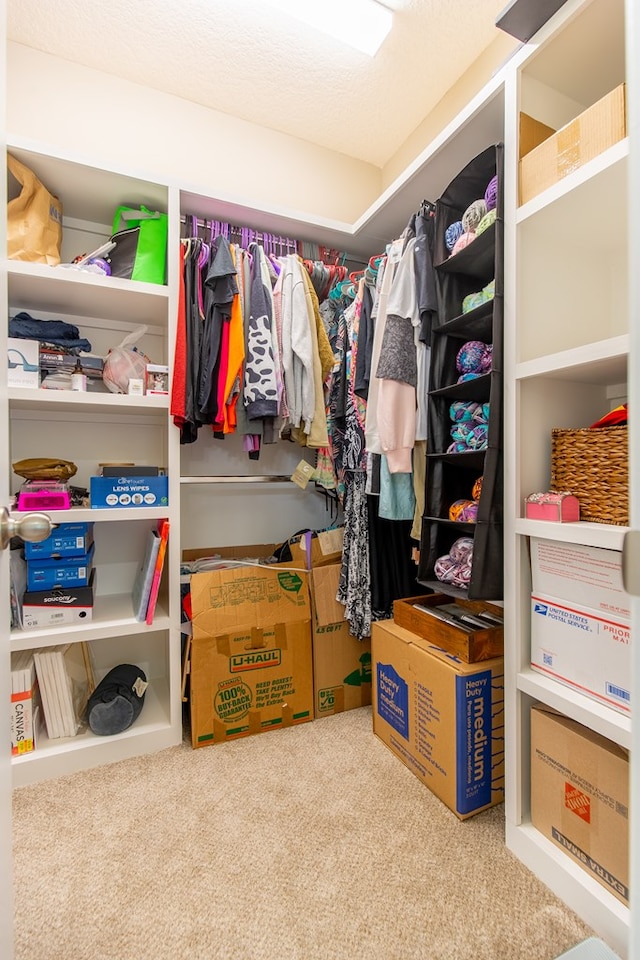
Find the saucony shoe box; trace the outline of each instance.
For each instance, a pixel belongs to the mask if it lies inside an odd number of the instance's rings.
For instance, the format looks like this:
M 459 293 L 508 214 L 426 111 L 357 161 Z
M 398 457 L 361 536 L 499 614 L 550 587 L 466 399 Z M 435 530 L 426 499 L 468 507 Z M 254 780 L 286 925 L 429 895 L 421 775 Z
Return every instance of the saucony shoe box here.
M 23 597 L 23 629 L 39 629 L 57 626 L 87 623 L 92 620 L 96 580 L 96 572 L 94 568 L 91 572 L 88 585 L 77 587 L 65 587 L 42 591 L 26 591 Z
M 50 590 L 57 587 L 82 587 L 88 585 L 93 564 L 95 545 L 92 544 L 87 554 L 77 557 L 51 558 L 40 558 L 27 561 L 27 591 L 33 591 Z
M 94 523 L 60 523 L 49 537 L 37 543 L 25 542 L 25 560 L 71 557 L 80 557 L 87 554 L 94 540 Z

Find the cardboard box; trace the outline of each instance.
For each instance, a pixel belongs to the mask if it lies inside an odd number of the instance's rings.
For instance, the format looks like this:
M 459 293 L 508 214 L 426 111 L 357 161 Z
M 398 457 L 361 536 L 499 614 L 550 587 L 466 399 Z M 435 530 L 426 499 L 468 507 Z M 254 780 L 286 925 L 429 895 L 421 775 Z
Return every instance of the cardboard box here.
M 23 629 L 34 629 L 91 622 L 95 597 L 96 571 L 94 567 L 91 572 L 88 585 L 70 588 L 59 588 L 43 591 L 28 591 L 23 594 Z
M 42 541 L 34 543 L 25 541 L 25 559 L 30 560 L 40 558 L 48 558 L 75 557 L 87 554 L 94 539 L 94 523 L 60 523 L 48 538 Z
M 536 705 L 531 712 L 531 818 L 534 826 L 624 904 L 629 905 L 629 761 L 627 751 L 596 733 L 542 705 Z
M 467 664 L 389 620 L 374 622 L 372 634 L 373 688 L 373 731 L 413 773 L 462 820 L 504 800 L 504 671 L 502 658 L 495 658 L 479 664 Z
M 338 527 L 314 533 L 309 533 L 293 538 L 289 542 L 293 563 L 307 569 L 320 566 L 334 564 L 341 561 L 343 544 L 344 528 Z
M 608 618 L 629 622 L 631 596 L 624 590 L 622 574 L 622 553 L 619 551 L 546 539 L 531 537 L 530 542 L 532 581 L 532 591 L 596 611 Z
M 625 85 L 621 84 L 520 159 L 520 204 L 524 204 L 607 149 L 626 136 L 625 101 Z
M 554 492 L 532 494 L 525 499 L 525 515 L 526 519 L 541 520 L 551 522 L 576 522 L 580 520 L 580 507 L 579 500 L 571 494 Z
M 313 684 L 310 604 L 307 573 L 276 565 L 230 568 L 197 573 L 191 576 L 192 635 L 190 674 L 190 703 L 192 746 L 196 748 L 311 720 L 313 716 Z M 249 548 L 238 548 L 248 554 Z
M 90 477 L 90 502 L 92 508 L 121 507 L 167 506 L 168 502 L 168 476 L 164 476 L 138 477 L 127 476 L 115 477 L 94 476 Z
M 88 554 L 78 557 L 48 558 L 38 558 L 27 561 L 27 591 L 34 591 L 50 590 L 57 587 L 62 587 L 63 589 L 80 587 L 88 585 L 93 565 L 95 545 L 91 544 Z
M 371 701 L 371 640 L 367 639 L 360 641 L 350 634 L 350 624 L 344 618 L 344 606 L 335 599 L 338 587 L 341 567 L 339 563 L 328 566 L 321 566 L 311 571 L 311 589 L 313 612 L 313 650 L 315 718 L 325 717 L 347 710 L 369 705 Z
M 502 626 L 492 626 L 488 624 L 485 629 L 475 629 L 469 632 L 438 620 L 421 610 L 416 608 L 416 604 L 434 608 L 452 603 L 452 597 L 444 594 L 435 593 L 429 595 L 398 600 L 394 601 L 394 621 L 404 628 L 455 655 L 464 662 L 476 662 L 502 656 L 504 649 L 504 631 Z M 498 616 L 503 616 L 503 608 L 481 601 L 470 601 L 456 598 L 455 603 L 472 614 L 484 609 Z
M 531 667 L 624 714 L 631 714 L 630 680 L 631 676 L 631 637 L 629 623 L 604 617 L 597 611 L 560 601 L 542 594 L 532 595 L 531 634 Z
M 7 383 L 8 387 L 17 387 L 38 388 L 40 380 L 39 351 L 39 341 L 35 340 L 9 337 L 7 341 L 8 350 L 7 355 L 8 368 Z

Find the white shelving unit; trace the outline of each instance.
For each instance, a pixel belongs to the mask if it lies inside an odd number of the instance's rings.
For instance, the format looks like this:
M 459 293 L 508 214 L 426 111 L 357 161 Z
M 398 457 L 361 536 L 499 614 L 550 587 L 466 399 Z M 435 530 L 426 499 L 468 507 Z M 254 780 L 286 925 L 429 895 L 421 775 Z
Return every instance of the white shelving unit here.
M 629 138 L 624 138 L 523 205 L 518 206 L 518 121 L 520 110 L 557 129 L 625 81 L 625 0 L 569 0 L 507 67 L 506 140 L 512 152 L 506 163 L 505 286 L 505 640 L 507 768 L 506 837 L 508 847 L 592 927 L 622 957 L 629 956 L 631 911 L 532 826 L 530 814 L 530 710 L 540 701 L 626 748 L 631 749 L 631 719 L 533 670 L 530 665 L 531 580 L 528 545 L 531 536 L 621 551 L 627 527 L 597 523 L 557 524 L 523 519 L 525 495 L 549 488 L 552 427 L 577 428 L 587 426 L 626 398 L 630 343 L 629 330 L 628 177 L 631 164 Z
M 78 470 L 71 483 L 87 488 L 100 463 L 129 461 L 166 467 L 169 477 L 169 506 L 105 509 L 77 508 L 49 512 L 53 522 L 94 522 L 96 594 L 92 620 L 83 625 L 33 630 L 11 630 L 10 650 L 33 649 L 63 642 L 88 641 L 94 659 L 97 681 L 117 663 L 134 662 L 144 669 L 149 682 L 142 714 L 134 726 L 117 737 L 96 737 L 88 728 L 75 737 L 51 741 L 42 736 L 35 752 L 12 760 L 13 783 L 20 785 L 177 744 L 181 738 L 179 594 L 180 491 L 176 432 L 170 423 L 168 397 L 124 396 L 90 389 L 86 393 L 5 386 L 9 436 L 8 487 L 15 494 L 22 481 L 10 470 L 10 463 L 32 456 L 55 456 L 74 461 Z M 77 326 L 97 354 L 105 355 L 139 324 L 148 328 L 138 345 L 154 362 L 168 363 L 175 335 L 173 327 L 175 275 L 170 263 L 167 286 L 83 274 L 71 268 L 11 261 L 7 265 L 8 309 L 10 317 L 22 310 L 39 319 L 62 319 Z M 63 263 L 103 242 L 110 235 L 113 212 L 119 203 L 144 203 L 175 216 L 175 200 L 168 186 L 80 163 L 38 147 L 10 143 L 7 149 L 29 166 L 63 202 Z M 145 533 L 164 516 L 171 522 L 169 557 L 162 597 L 151 627 L 134 619 L 130 588 L 144 553 Z M 177 235 L 177 224 L 170 223 L 170 231 Z

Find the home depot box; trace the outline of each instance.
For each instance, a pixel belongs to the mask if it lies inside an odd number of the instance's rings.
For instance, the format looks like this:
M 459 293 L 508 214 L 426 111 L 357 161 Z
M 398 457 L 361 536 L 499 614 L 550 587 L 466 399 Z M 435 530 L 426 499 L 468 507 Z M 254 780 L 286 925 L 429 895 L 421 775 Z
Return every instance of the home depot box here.
M 313 719 L 313 689 L 310 608 L 307 573 L 275 564 L 213 570 L 191 575 L 192 634 L 190 677 L 190 701 L 192 745 L 198 747 Z
M 610 147 L 626 136 L 625 103 L 625 85 L 621 84 L 555 133 L 549 136 L 523 156 L 523 151 L 526 147 L 521 140 L 520 155 L 520 205 L 525 203 Z M 537 124 L 540 129 L 544 131 L 544 125 Z
M 335 599 L 338 588 L 341 568 L 340 563 L 313 569 L 310 576 L 313 613 L 313 649 L 315 717 L 319 718 L 371 704 L 371 638 L 360 640 L 351 635 L 349 623 L 344 619 L 344 606 Z
M 629 760 L 626 750 L 596 733 L 542 705 L 536 705 L 531 712 L 531 818 L 534 826 L 623 903 L 628 905 L 629 863 L 628 809 L 629 801 Z
M 532 591 L 597 611 L 602 615 L 630 621 L 630 597 L 624 589 L 622 575 L 622 551 L 531 537 L 530 542 L 532 581 Z
M 497 658 L 469 665 L 389 620 L 374 623 L 372 631 L 373 697 L 373 731 L 460 819 L 464 819 L 504 800 L 504 681 L 503 658 Z
M 531 667 L 622 713 L 631 714 L 630 676 L 631 672 L 630 626 L 623 620 L 603 616 L 598 611 L 561 601 L 543 594 L 533 594 L 531 602 Z

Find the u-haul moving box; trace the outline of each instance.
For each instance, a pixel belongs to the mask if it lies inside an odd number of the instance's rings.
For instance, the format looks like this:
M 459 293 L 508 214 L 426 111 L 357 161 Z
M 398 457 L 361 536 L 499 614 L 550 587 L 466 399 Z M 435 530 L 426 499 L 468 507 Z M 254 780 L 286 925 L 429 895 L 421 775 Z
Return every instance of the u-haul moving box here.
M 375 622 L 372 631 L 373 687 L 373 731 L 418 778 L 460 818 L 464 819 L 504 800 L 504 679 L 503 658 L 496 658 L 476 663 L 467 663 L 390 621 Z
M 623 903 L 629 903 L 629 810 L 629 761 L 627 751 L 591 730 L 543 705 L 536 705 L 531 712 L 531 816 L 533 825 Z
M 191 579 L 192 630 L 190 690 L 192 746 L 199 747 L 306 721 L 313 719 L 313 689 L 310 608 L 307 572 L 275 564 L 214 570 L 194 574 Z

